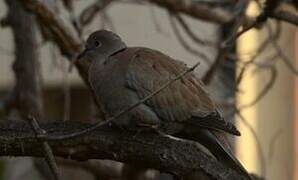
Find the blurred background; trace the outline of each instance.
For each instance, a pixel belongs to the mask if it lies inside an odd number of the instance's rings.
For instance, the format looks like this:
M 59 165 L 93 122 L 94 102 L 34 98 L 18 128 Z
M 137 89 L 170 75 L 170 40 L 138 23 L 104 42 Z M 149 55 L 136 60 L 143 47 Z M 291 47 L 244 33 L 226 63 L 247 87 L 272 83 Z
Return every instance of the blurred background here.
M 142 46 L 156 49 L 174 58 L 185 62 L 190 66 L 199 61 L 202 63 L 195 71 L 204 81 L 222 113 L 230 121 L 234 121 L 241 132 L 241 137 L 229 137 L 231 144 L 237 157 L 249 171 L 270 180 L 298 180 L 298 159 L 296 155 L 298 151 L 298 125 L 297 121 L 298 87 L 297 71 L 298 53 L 298 36 L 297 25 L 274 18 L 270 18 L 264 22 L 251 23 L 265 10 L 266 1 L 247 1 L 247 6 L 237 7 L 237 0 L 218 1 L 214 0 L 188 0 L 185 6 L 189 5 L 198 6 L 202 5 L 219 14 L 226 15 L 222 11 L 238 15 L 235 21 L 220 22 L 212 18 L 195 16 L 193 12 L 181 11 L 182 8 L 171 9 L 161 1 L 145 0 L 41 0 L 36 2 L 40 3 L 52 12 L 73 39 L 82 44 L 91 32 L 100 29 L 108 29 L 118 33 L 129 46 Z M 32 14 L 23 8 L 28 4 L 36 1 L 23 1 L 0 0 L 0 11 L 1 24 L 0 33 L 0 96 L 1 118 L 14 117 L 22 117 L 22 112 L 30 110 L 14 104 L 20 97 L 17 86 L 21 89 L 26 77 L 19 74 L 17 69 L 22 67 L 20 60 L 26 61 L 29 68 L 36 84 L 29 93 L 37 97 L 33 103 L 37 106 L 32 111 L 45 121 L 60 120 L 96 121 L 99 116 L 88 89 L 75 69 L 69 73 L 69 59 L 74 58 L 69 53 L 61 51 L 61 44 L 50 29 L 52 21 L 45 22 L 34 10 Z M 64 179 L 121 179 L 121 173 L 125 167 L 120 163 L 109 161 L 101 161 L 75 162 L 64 160 L 58 160 Z M 2 179 L 9 180 L 28 179 L 47 179 L 47 169 L 43 168 L 42 162 L 26 158 L 1 158 L 0 172 Z M 298 17 L 295 7 L 295 1 L 279 1 L 277 9 L 290 12 Z M 139 179 L 170 179 L 167 175 L 160 175 L 155 171 L 151 170 L 139 175 Z M 240 31 L 251 25 L 253 26 L 239 37 L 232 36 L 234 29 Z M 48 13 L 41 8 L 41 14 Z M 227 43 L 229 48 L 222 48 Z M 177 2 L 167 0 L 163 2 Z

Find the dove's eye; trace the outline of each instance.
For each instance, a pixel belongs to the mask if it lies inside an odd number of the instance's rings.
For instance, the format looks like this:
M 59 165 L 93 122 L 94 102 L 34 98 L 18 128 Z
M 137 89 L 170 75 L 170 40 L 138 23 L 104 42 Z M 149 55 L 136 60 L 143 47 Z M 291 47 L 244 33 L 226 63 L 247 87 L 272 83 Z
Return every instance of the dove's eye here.
M 95 45 L 94 43 L 95 47 L 99 47 L 103 44 L 99 41 L 95 41 Z

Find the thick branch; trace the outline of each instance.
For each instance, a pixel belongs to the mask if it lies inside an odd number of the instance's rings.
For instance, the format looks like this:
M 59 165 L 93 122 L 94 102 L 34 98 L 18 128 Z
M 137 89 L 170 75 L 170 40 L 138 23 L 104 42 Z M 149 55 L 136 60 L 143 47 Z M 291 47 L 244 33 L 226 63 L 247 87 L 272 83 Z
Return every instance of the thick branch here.
M 183 176 L 193 172 L 198 172 L 207 173 L 210 177 L 221 180 L 245 179 L 234 171 L 224 166 L 200 150 L 196 144 L 180 140 L 161 136 L 157 134 L 145 133 L 134 134 L 126 131 L 114 130 L 108 127 L 103 127 L 96 131 L 84 136 L 69 140 L 57 141 L 50 141 L 49 143 L 53 150 L 53 155 L 76 160 L 99 159 L 109 159 L 124 162 L 141 166 L 151 167 L 159 170 L 163 172 L 169 172 L 179 176 Z M 44 153 L 39 141 L 34 138 L 34 133 L 26 123 L 6 122 L 0 124 L 0 156 L 30 156 L 41 157 Z M 61 135 L 62 132 L 67 134 L 72 132 L 81 130 L 89 125 L 76 122 L 62 122 L 58 122 L 45 124 L 41 127 L 52 135 Z
M 9 103 L 15 103 L 17 109 L 18 109 L 22 116 L 28 116 L 29 114 L 37 118 L 42 118 L 43 111 L 42 100 L 41 84 L 40 82 L 41 80 L 38 57 L 38 53 L 36 35 L 36 25 L 34 17 L 26 12 L 18 1 L 5 0 L 9 10 L 7 16 L 7 20 L 12 30 L 13 35 L 14 39 L 15 51 L 15 60 L 13 64 L 13 68 L 16 80 L 16 84 Z
M 233 14 L 221 8 L 213 8 L 204 3 L 200 3 L 188 0 L 147 0 L 169 10 L 173 12 L 181 12 L 186 14 L 192 17 L 212 22 L 221 24 L 229 22 L 234 18 Z
M 278 20 L 282 20 L 282 21 L 290 23 L 294 25 L 298 26 L 298 15 L 284 10 L 279 10 L 269 15 L 272 18 L 274 18 Z
M 211 6 L 206 3 L 198 1 L 182 0 L 147 0 L 169 10 L 173 12 L 186 14 L 194 18 L 205 20 L 211 22 L 222 24 L 230 22 L 236 18 L 238 16 L 229 11 L 224 9 L 225 8 L 213 7 Z M 298 24 L 298 18 L 296 14 L 283 10 L 279 10 L 271 13 L 266 14 L 266 17 L 272 18 L 280 20 L 296 25 Z M 278 4 L 278 1 L 277 1 L 273 3 L 267 3 L 270 5 L 266 9 L 270 10 L 274 10 Z
M 24 9 L 19 1 L 14 1 L 6 0 L 6 4 L 8 5 L 9 9 L 8 13 L 7 18 L 12 29 L 15 45 L 15 61 L 13 65 L 13 69 L 15 74 L 16 80 L 16 84 L 14 88 L 13 95 L 15 95 L 16 99 L 17 108 L 23 118 L 30 116 L 34 117 L 31 122 L 37 134 L 44 132 L 38 127 L 38 123 L 34 118 L 43 119 L 43 104 L 42 93 L 41 76 L 40 67 L 38 59 L 38 54 L 36 32 L 36 24 L 35 17 L 24 10 Z M 51 149 L 47 142 L 42 142 L 42 146 L 44 147 L 45 158 L 49 164 L 49 168 L 50 167 L 56 180 L 59 180 L 58 171 L 57 165 L 56 165 L 53 154 L 51 153 Z M 39 160 L 35 159 L 35 163 L 39 162 Z M 36 166 L 39 170 L 39 166 Z M 48 174 L 45 176 L 49 176 Z

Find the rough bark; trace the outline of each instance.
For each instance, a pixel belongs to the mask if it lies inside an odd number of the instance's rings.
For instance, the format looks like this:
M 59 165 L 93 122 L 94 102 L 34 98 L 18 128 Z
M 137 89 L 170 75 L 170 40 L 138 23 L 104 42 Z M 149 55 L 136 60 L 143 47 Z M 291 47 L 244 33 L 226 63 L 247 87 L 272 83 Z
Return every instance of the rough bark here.
M 239 180 L 246 179 L 234 171 L 226 167 L 200 150 L 195 143 L 165 137 L 152 133 L 143 133 L 135 134 L 125 131 L 116 130 L 109 127 L 102 127 L 99 130 L 84 136 L 73 139 L 60 141 L 50 141 L 49 143 L 53 149 L 54 155 L 74 160 L 103 159 L 108 159 L 133 164 L 142 167 L 154 168 L 164 172 L 168 172 L 181 177 L 194 172 L 201 172 L 215 179 L 222 180 Z M 35 138 L 31 129 L 26 123 L 8 122 L 0 124 L 0 156 L 26 156 L 43 157 L 43 151 L 39 141 Z M 64 133 L 68 133 L 81 130 L 91 124 L 86 124 L 75 122 L 59 122 L 61 121 L 41 125 L 51 135 L 60 135 Z

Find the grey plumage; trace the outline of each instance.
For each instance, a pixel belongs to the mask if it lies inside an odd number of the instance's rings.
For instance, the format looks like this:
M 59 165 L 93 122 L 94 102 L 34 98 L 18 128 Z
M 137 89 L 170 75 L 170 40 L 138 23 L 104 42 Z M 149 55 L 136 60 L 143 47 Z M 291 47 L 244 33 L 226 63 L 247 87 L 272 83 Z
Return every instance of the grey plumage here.
M 87 41 L 86 49 L 82 54 L 79 59 L 89 62 L 89 73 L 88 75 L 90 86 L 96 98 L 97 103 L 102 107 L 106 116 L 110 117 L 127 107 L 139 101 L 176 76 L 187 69 L 186 65 L 180 61 L 175 60 L 168 56 L 158 51 L 147 48 L 140 47 L 128 48 L 118 35 L 108 31 L 102 30 L 91 34 Z M 235 135 L 241 135 L 233 124 L 225 121 L 218 112 L 214 104 L 205 90 L 202 82 L 193 73 L 189 73 L 163 90 L 159 93 L 119 118 L 113 123 L 125 129 L 136 131 L 140 128 L 144 128 L 153 127 L 164 133 L 183 138 L 197 141 L 207 147 L 216 158 L 231 167 L 248 176 L 246 171 L 232 154 L 228 148 L 223 145 L 218 137 L 219 133 L 226 132 Z

